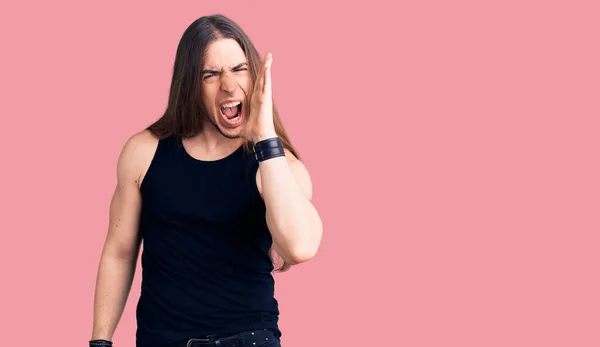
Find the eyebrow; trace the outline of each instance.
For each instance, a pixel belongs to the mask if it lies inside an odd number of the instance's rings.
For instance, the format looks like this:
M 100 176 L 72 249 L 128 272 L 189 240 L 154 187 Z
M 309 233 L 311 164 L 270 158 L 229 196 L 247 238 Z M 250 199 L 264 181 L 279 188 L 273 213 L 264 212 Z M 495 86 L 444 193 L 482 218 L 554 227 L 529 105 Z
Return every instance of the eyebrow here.
M 244 66 L 248 66 L 248 64 L 247 62 L 243 62 L 233 67 L 232 70 L 234 70 L 240 68 Z M 217 70 L 205 69 L 203 71 L 202 69 L 202 74 L 209 73 L 216 73 L 221 72 Z

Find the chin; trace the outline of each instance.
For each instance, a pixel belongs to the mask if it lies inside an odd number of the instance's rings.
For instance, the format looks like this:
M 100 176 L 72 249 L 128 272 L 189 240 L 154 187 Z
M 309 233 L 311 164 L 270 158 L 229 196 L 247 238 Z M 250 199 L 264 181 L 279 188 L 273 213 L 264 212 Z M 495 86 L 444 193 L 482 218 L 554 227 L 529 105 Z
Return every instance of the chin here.
M 232 127 L 222 124 L 218 120 L 216 121 L 212 118 L 211 117 L 210 122 L 213 126 L 220 134 L 226 138 L 231 139 L 238 139 L 242 137 L 243 128 L 243 124 L 238 125 L 240 126 Z
M 238 139 L 242 137 L 241 131 L 224 131 L 223 129 L 219 129 L 220 133 L 225 137 L 229 139 Z

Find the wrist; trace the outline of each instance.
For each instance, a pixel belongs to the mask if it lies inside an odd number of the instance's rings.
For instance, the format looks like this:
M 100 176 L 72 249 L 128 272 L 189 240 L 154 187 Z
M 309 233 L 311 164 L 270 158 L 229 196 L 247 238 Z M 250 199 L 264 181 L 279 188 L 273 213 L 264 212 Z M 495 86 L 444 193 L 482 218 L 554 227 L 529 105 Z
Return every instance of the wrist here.
M 268 139 L 277 137 L 277 132 L 276 134 L 275 130 L 270 130 L 268 131 L 262 132 L 253 136 L 252 142 L 256 144 L 257 143 Z
M 270 159 L 280 157 L 285 157 L 285 151 L 282 143 L 279 137 L 273 136 L 260 141 L 256 142 L 254 146 L 254 150 L 255 158 L 260 162 Z

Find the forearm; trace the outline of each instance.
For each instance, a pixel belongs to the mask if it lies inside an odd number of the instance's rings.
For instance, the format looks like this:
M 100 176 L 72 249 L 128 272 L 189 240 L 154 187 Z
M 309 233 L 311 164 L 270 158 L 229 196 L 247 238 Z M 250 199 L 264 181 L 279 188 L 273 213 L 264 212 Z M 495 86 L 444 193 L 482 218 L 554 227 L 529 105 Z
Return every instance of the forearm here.
M 131 287 L 135 272 L 136 258 L 120 258 L 116 256 L 107 255 L 103 255 L 102 259 L 99 266 L 94 299 L 94 319 L 93 324 L 92 339 L 102 339 L 111 340 L 118 323 L 122 315 Z
M 322 229 L 320 217 L 312 204 L 306 191 L 302 189 L 290 165 L 284 156 L 262 161 L 259 167 L 263 192 L 267 213 L 267 222 L 278 252 L 282 258 L 291 263 L 297 263 L 305 261 L 313 257 L 317 250 L 320 241 Z
M 281 124 L 275 119 L 271 83 L 271 72 L 272 54 L 266 54 L 251 93 L 250 120 L 246 126 L 245 137 L 253 142 L 257 160 L 259 160 L 260 189 L 266 206 L 266 220 L 273 239 L 275 250 L 288 263 L 298 263 L 308 260 L 314 256 L 320 243 L 322 231 L 321 221 L 311 201 L 312 193 L 310 178 L 303 165 L 291 154 L 289 163 L 287 156 L 282 156 L 283 144 L 278 137 L 283 129 Z

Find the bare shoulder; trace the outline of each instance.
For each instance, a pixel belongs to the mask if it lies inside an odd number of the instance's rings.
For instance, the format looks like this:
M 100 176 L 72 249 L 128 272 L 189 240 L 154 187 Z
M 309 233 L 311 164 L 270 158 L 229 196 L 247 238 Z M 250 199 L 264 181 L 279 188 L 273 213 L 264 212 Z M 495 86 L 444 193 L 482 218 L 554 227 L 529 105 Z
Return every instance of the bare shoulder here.
M 149 131 L 147 130 L 143 130 L 129 137 L 123 146 L 118 161 L 119 178 L 134 183 L 139 187 L 152 161 L 158 145 L 158 138 Z
M 293 153 L 287 149 L 284 149 L 286 156 L 287 162 L 295 177 L 308 199 L 312 199 L 312 183 L 310 175 L 306 167 L 303 162 L 296 157 Z M 260 174 L 260 170 L 258 170 L 257 175 L 257 184 L 259 192 L 262 194 L 262 184 Z
M 136 258 L 140 241 L 138 232 L 139 214 L 141 210 L 142 200 L 140 186 L 141 180 L 153 157 L 158 141 L 149 131 L 141 131 L 129 137 L 125 142 L 118 157 L 117 168 L 117 182 L 110 206 L 110 224 L 104 252 L 119 259 L 126 259 L 131 260 Z

